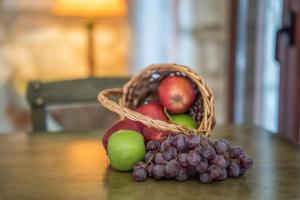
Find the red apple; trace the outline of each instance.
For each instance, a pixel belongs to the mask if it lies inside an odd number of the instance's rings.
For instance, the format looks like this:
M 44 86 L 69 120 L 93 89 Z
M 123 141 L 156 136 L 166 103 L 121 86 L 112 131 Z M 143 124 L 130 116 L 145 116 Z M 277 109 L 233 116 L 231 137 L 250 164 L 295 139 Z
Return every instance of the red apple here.
M 168 121 L 168 119 L 164 111 L 162 106 L 157 102 L 150 102 L 150 103 L 142 105 L 139 107 L 138 107 L 136 111 L 144 115 L 151 117 L 153 119 L 165 121 Z
M 105 134 L 102 139 L 103 144 L 106 150 L 107 150 L 108 141 L 111 135 L 115 132 L 119 130 L 133 130 L 138 132 L 141 133 L 143 132 L 142 126 L 138 123 L 134 121 L 130 120 L 126 118 L 127 119 L 119 120 L 117 121 L 108 128 Z
M 191 82 L 187 78 L 175 76 L 171 76 L 173 77 L 168 77 L 162 80 L 159 87 L 159 96 L 161 104 L 169 111 L 172 113 L 183 113 L 187 111 L 192 105 L 194 102 L 196 97 L 195 95 L 195 91 L 193 87 Z
M 165 113 L 162 106 L 157 102 L 150 102 L 150 103 L 142 105 L 143 106 L 138 107 L 136 111 L 144 115 L 152 118 L 152 119 L 165 121 L 166 123 L 168 120 L 168 118 Z M 164 132 L 154 128 L 148 127 L 147 126 L 140 123 L 143 127 L 143 134 L 146 142 L 150 141 L 151 140 L 155 140 L 160 141 L 166 138 L 169 134 L 166 132 Z
M 149 140 L 153 140 L 160 141 L 160 142 L 164 140 L 168 137 L 170 133 L 168 132 L 159 130 L 155 128 L 149 127 L 145 127 L 143 131 L 143 134 L 146 142 L 151 141 Z

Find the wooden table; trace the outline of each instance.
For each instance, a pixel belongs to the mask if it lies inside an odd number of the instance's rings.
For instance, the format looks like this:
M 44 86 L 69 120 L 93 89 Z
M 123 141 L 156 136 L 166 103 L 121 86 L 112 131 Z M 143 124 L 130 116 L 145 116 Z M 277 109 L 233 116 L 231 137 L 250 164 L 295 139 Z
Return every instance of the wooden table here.
M 160 199 L 171 200 L 182 199 L 186 200 L 193 199 L 215 200 L 224 199 L 252 199 L 281 199 L 285 200 L 300 199 L 300 148 L 261 129 L 250 126 L 233 126 L 227 125 L 217 127 L 213 133 L 215 138 L 225 138 L 234 144 L 241 145 L 255 159 L 254 167 L 243 177 L 236 179 L 230 179 L 209 185 L 201 184 L 195 180 L 190 180 L 186 182 L 180 182 L 167 180 L 163 181 L 155 181 L 149 178 L 144 182 L 138 183 L 133 181 L 130 172 L 117 172 L 109 167 L 107 158 L 101 143 L 101 135 L 103 131 L 76 133 L 34 134 L 10 134 L 0 136 L 0 199 L 73 199 L 108 199 L 112 200 L 127 199 Z

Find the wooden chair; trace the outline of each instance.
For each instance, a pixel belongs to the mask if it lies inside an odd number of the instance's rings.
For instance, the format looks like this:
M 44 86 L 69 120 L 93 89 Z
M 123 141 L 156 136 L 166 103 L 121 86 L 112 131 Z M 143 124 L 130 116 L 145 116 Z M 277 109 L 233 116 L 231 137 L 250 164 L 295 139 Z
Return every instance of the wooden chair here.
M 62 81 L 45 83 L 39 82 L 30 82 L 27 88 L 27 99 L 30 105 L 31 109 L 32 119 L 32 123 L 33 131 L 46 131 L 46 107 L 50 105 L 60 104 L 83 103 L 97 103 L 97 96 L 100 90 L 117 87 L 122 87 L 130 78 L 107 78 L 93 78 L 73 80 Z

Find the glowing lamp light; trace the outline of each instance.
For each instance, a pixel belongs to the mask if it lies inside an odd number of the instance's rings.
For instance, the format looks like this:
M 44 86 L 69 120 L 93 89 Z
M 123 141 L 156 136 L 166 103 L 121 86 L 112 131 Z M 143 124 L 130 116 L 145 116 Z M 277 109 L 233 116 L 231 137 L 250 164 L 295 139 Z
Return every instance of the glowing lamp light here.
M 65 16 L 70 16 L 85 17 L 89 18 L 102 17 L 118 17 L 125 16 L 127 13 L 127 6 L 125 1 L 123 0 L 56 0 L 55 4 L 54 5 L 53 11 L 56 15 Z
M 91 77 L 93 77 L 95 73 L 94 52 L 94 40 L 93 36 L 94 24 L 97 18 L 120 17 L 126 16 L 128 10 L 127 5 L 125 0 L 56 0 L 54 4 L 53 11 L 54 15 L 69 17 L 82 17 L 88 19 L 87 29 L 88 35 L 88 44 L 87 55 L 89 75 Z

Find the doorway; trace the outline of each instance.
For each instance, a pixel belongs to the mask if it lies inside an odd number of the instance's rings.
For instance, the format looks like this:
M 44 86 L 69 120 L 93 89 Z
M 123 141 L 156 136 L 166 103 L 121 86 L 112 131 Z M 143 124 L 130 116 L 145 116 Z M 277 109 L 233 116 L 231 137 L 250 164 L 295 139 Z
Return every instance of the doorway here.
M 235 123 L 250 123 L 261 127 L 276 134 L 277 133 L 295 143 L 299 143 L 299 125 L 300 103 L 299 99 L 300 87 L 299 77 L 300 73 L 299 52 L 300 43 L 299 32 L 300 22 L 299 1 L 293 0 L 286 1 L 280 0 L 232 0 L 232 14 L 236 18 L 232 18 L 231 35 L 231 49 L 229 63 L 229 110 L 229 121 Z

